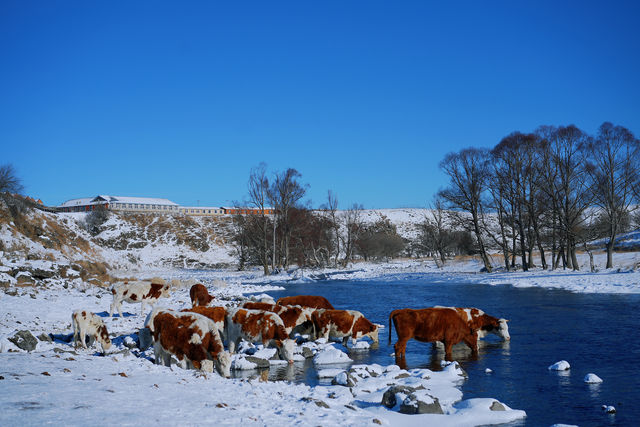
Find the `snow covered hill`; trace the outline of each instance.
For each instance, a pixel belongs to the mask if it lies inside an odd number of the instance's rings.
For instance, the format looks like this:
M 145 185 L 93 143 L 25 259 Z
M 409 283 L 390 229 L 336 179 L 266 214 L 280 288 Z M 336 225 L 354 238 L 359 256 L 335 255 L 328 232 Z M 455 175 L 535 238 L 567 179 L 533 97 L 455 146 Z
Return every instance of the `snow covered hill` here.
M 232 243 L 233 224 L 230 216 L 202 217 L 138 214 L 111 214 L 106 222 L 101 225 L 98 234 L 91 235 L 86 224 L 87 213 L 50 213 L 37 210 L 13 211 L 3 204 L 0 208 L 2 215 L 0 222 L 0 285 L 26 284 L 53 279 L 81 280 L 100 285 L 106 285 L 114 281 L 111 276 L 156 268 L 235 268 L 235 249 Z M 401 236 L 410 239 L 416 236 L 416 224 L 424 220 L 426 209 L 384 209 L 362 211 L 364 222 L 373 222 L 385 216 L 396 225 Z

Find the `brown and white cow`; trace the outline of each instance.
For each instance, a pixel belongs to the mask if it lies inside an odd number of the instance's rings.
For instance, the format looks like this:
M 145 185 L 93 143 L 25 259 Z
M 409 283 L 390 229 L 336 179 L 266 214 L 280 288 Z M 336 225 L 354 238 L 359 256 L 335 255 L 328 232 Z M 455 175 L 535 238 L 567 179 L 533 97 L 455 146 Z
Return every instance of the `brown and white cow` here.
M 190 289 L 190 297 L 193 307 L 200 306 L 208 306 L 214 298 L 214 296 L 210 295 L 206 287 L 199 283 L 193 285 Z
M 196 313 L 176 312 L 176 311 L 159 308 L 152 311 L 147 318 L 145 324 L 150 330 L 153 336 L 155 360 L 157 364 L 171 365 L 171 357 L 175 356 L 183 369 L 192 368 L 212 373 L 214 367 L 221 376 L 230 377 L 231 357 L 224 349 L 223 343 L 218 332 L 217 326 L 208 318 Z
M 283 297 L 277 300 L 276 304 L 281 305 L 296 305 L 304 307 L 308 307 L 318 309 L 329 309 L 333 310 L 334 308 L 329 301 L 325 298 L 321 296 L 307 295 L 300 295 L 296 296 Z
M 217 328 L 222 338 L 224 339 L 223 335 L 224 333 L 224 327 L 226 319 L 227 310 L 223 307 L 210 307 L 196 306 L 189 309 L 184 309 L 180 312 L 193 312 L 204 316 L 208 318 L 213 321 Z
M 145 306 L 147 303 L 153 306 L 157 302 L 160 297 L 168 297 L 170 286 L 163 279 L 155 278 L 150 281 L 145 281 L 125 282 L 114 285 L 112 289 L 113 300 L 110 309 L 109 317 L 111 317 L 116 308 L 122 318 L 121 302 L 136 303 L 141 303 L 141 312 L 143 316 L 145 312 Z
M 508 320 L 503 318 L 498 318 L 488 315 L 482 310 L 475 308 L 445 307 L 437 306 L 434 308 L 447 308 L 455 311 L 461 319 L 467 323 L 469 327 L 476 331 L 479 339 L 483 338 L 491 332 L 506 341 L 510 341 L 510 336 L 508 326 Z
M 241 339 L 251 342 L 261 342 L 265 347 L 272 342 L 274 342 L 279 352 L 281 358 L 288 361 L 289 363 L 293 363 L 294 348 L 294 342 L 289 337 L 282 320 L 277 314 L 265 311 L 237 308 L 228 311 L 225 326 L 225 335 L 228 342 L 229 351 L 233 354 Z
M 422 342 L 443 342 L 445 347 L 445 358 L 451 361 L 453 345 L 463 341 L 476 355 L 477 351 L 477 333 L 464 321 L 460 317 L 455 310 L 444 308 L 428 308 L 424 309 L 402 309 L 391 311 L 389 318 L 389 345 L 391 341 L 391 325 L 393 321 L 399 339 L 394 346 L 396 358 L 404 358 L 408 340 L 412 338 Z
M 79 343 L 83 348 L 87 349 L 86 340 L 86 336 L 95 338 L 101 345 L 104 354 L 112 345 L 106 326 L 101 318 L 88 310 L 75 310 L 72 314 L 73 340 L 77 348 Z
M 354 346 L 358 338 L 369 337 L 376 343 L 378 343 L 378 326 L 367 320 L 361 312 L 353 310 L 339 310 L 319 309 L 312 312 L 312 318 L 318 338 L 322 337 L 326 339 L 335 338 L 342 338 L 344 347 L 346 347 L 349 336 Z
M 276 313 L 282 320 L 286 330 L 290 337 L 295 328 L 301 325 L 313 326 L 312 315 L 314 309 L 306 307 L 273 304 L 261 302 L 250 302 L 243 303 L 243 308 L 249 309 L 266 311 Z M 313 333 L 315 336 L 315 331 Z

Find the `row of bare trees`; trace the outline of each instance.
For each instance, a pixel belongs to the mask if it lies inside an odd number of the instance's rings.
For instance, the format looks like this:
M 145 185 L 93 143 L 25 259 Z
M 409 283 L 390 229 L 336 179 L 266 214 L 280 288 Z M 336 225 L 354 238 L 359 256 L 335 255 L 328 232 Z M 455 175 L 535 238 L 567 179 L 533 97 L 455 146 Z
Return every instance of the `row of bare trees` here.
M 303 200 L 309 187 L 301 182 L 301 173 L 291 168 L 275 173 L 269 178 L 266 165 L 262 163 L 251 170 L 248 182 L 248 200 L 237 205 L 255 208 L 261 213 L 254 215 L 238 215 L 234 217 L 236 249 L 241 270 L 248 265 L 261 265 L 265 275 L 283 269 L 294 263 L 301 267 L 346 266 L 357 257 L 368 259 L 392 258 L 402 252 L 406 243 L 398 234 L 396 228 L 387 218 L 382 216 L 372 223 L 364 222 L 362 205 L 356 204 L 345 210 L 338 211 L 338 197 L 329 190 L 326 203 L 317 210 L 312 210 Z
M 514 269 L 519 261 L 524 271 L 534 265 L 533 253 L 537 252 L 543 268 L 558 268 L 561 263 L 564 268 L 579 269 L 576 254 L 578 248 L 588 249 L 586 242 L 598 238 L 606 238 L 607 261 L 606 268 L 613 267 L 613 254 L 616 237 L 627 227 L 632 210 L 640 199 L 640 142 L 628 129 L 605 122 L 594 137 L 572 125 L 555 127 L 543 126 L 529 134 L 514 132 L 504 138 L 492 149 L 467 148 L 447 155 L 440 163 L 440 168 L 449 179 L 448 185 L 437 194 L 434 212 L 447 213 L 448 226 L 471 232 L 475 238 L 476 247 L 487 271 L 491 271 L 492 266 L 488 253 L 488 247 L 498 248 L 503 256 L 506 270 Z M 428 223 L 437 230 L 445 230 L 443 218 L 437 219 L 435 213 Z M 444 247 L 436 239 L 434 248 Z

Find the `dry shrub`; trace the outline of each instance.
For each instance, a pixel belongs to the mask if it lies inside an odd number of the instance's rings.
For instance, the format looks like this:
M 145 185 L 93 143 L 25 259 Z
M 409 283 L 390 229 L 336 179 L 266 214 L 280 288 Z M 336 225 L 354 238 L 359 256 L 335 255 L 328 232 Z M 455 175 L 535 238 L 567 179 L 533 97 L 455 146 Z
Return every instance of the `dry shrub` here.
M 95 278 L 104 284 L 112 283 L 116 280 L 109 275 L 107 271 L 109 267 L 108 263 L 83 260 L 84 261 L 76 261 L 74 266 L 79 267 L 80 277 L 83 281 L 87 281 L 91 278 Z

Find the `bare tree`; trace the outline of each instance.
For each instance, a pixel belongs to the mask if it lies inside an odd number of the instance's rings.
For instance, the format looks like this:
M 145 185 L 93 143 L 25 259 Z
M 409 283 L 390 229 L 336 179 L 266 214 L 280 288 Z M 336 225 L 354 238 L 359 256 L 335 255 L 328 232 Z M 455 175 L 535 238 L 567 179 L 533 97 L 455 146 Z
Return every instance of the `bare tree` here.
M 363 206 L 354 202 L 351 208 L 347 209 L 343 214 L 343 220 L 345 228 L 345 232 L 343 238 L 343 246 L 345 255 L 342 263 L 345 268 L 353 259 L 353 257 L 355 242 L 358 238 L 363 226 L 362 216 Z
M 269 192 L 269 198 L 276 210 L 281 228 L 282 237 L 281 242 L 281 255 L 280 264 L 284 269 L 289 265 L 289 249 L 291 234 L 291 225 L 289 216 L 291 209 L 297 207 L 306 193 L 307 186 L 300 183 L 301 174 L 295 169 L 290 168 L 281 173 L 276 173 L 275 177 Z
M 491 184 L 489 187 L 489 191 L 492 201 L 491 208 L 496 214 L 498 230 L 494 231 L 491 226 L 485 225 L 489 236 L 502 251 L 506 270 L 510 271 L 511 267 L 510 263 L 510 259 L 512 252 L 510 246 L 511 239 L 515 239 L 515 231 L 512 219 L 510 198 L 508 196 L 508 185 L 502 178 L 500 162 L 493 162 L 492 169 Z
M 90 234 L 94 236 L 98 234 L 102 231 L 102 227 L 104 223 L 108 220 L 110 216 L 110 212 L 105 205 L 97 205 L 94 210 L 88 213 L 87 214 L 84 220 L 84 224 L 85 228 Z
M 266 173 L 266 163 L 261 163 L 251 170 L 248 185 L 249 204 L 260 210 L 260 219 L 256 225 L 259 229 L 261 240 L 259 246 L 260 254 L 259 258 L 265 275 L 269 275 L 269 240 L 268 235 L 270 228 L 269 220 L 266 213 L 269 190 L 269 182 Z
M 483 196 L 490 177 L 488 166 L 489 154 L 486 149 L 467 148 L 457 153 L 448 153 L 440 163 L 440 167 L 450 179 L 449 187 L 439 192 L 440 196 L 447 201 L 451 208 L 466 212 L 470 216 L 469 220 L 464 222 L 468 228 L 475 234 L 479 252 L 486 271 L 491 272 L 492 266 L 487 253 L 482 233 L 482 227 L 484 211 Z M 459 216 L 460 219 L 465 220 L 464 216 Z
M 336 195 L 330 190 L 328 190 L 327 199 L 327 203 L 320 208 L 324 209 L 328 218 L 330 222 L 333 236 L 333 250 L 334 248 L 333 257 L 334 261 L 333 262 L 334 267 L 337 267 L 339 255 L 340 255 L 340 242 L 341 238 L 340 233 L 340 225 L 337 214 L 338 204 L 338 200 Z
M 431 208 L 427 210 L 422 228 L 422 239 L 429 241 L 430 248 L 434 253 L 434 257 L 438 262 L 435 263 L 440 267 L 445 264 L 447 252 L 451 238 L 450 232 L 446 226 L 446 212 L 442 198 L 436 195 L 432 204 Z M 435 255 L 437 253 L 437 259 Z
M 600 127 L 597 137 L 588 143 L 588 149 L 590 156 L 587 171 L 591 176 L 593 184 L 592 188 L 595 204 L 601 208 L 608 227 L 606 248 L 607 254 L 606 268 L 613 268 L 613 253 L 616 237 L 620 230 L 621 223 L 628 215 L 633 199 L 633 187 L 638 181 L 640 166 L 640 142 L 628 129 L 605 122 Z
M 575 270 L 579 269 L 576 253 L 576 234 L 584 220 L 584 211 L 591 204 L 591 199 L 585 165 L 585 149 L 590 137 L 573 124 L 565 127 L 557 127 L 551 138 L 550 147 L 553 166 L 557 169 L 557 178 L 553 184 L 553 188 L 549 190 L 555 192 L 559 195 L 558 199 L 560 215 L 560 224 L 563 235 L 567 266 Z
M 557 128 L 552 126 L 541 126 L 535 132 L 539 142 L 539 154 L 537 165 L 538 187 L 544 200 L 544 204 L 546 207 L 545 218 L 546 226 L 549 232 L 548 238 L 551 244 L 551 269 L 557 269 L 560 259 L 566 260 L 563 250 L 564 245 L 559 241 L 560 223 L 561 212 L 560 211 L 560 194 L 556 192 L 557 184 L 559 177 L 559 172 L 555 165 L 555 159 L 552 141 L 554 141 Z
M 24 189 L 21 183 L 21 179 L 17 177 L 15 170 L 12 164 L 7 164 L 0 166 L 0 193 L 8 192 L 11 193 L 21 193 Z
M 396 257 L 405 247 L 405 241 L 398 235 L 396 226 L 384 215 L 378 213 L 378 218 L 374 223 L 363 225 L 357 239 L 354 242 L 357 250 L 363 256 L 366 262 L 369 258 L 381 259 L 388 259 Z

